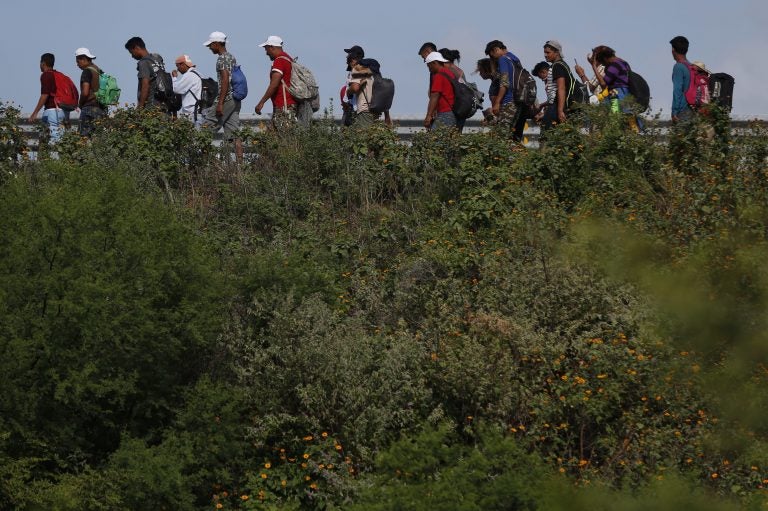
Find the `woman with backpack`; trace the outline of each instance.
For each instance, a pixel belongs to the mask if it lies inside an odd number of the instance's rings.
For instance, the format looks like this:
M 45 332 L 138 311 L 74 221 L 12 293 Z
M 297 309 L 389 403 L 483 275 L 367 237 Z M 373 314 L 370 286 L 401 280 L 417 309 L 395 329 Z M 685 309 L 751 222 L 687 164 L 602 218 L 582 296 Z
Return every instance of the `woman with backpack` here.
M 623 102 L 624 98 L 630 94 L 630 66 L 626 61 L 616 56 L 615 50 L 605 45 L 600 45 L 593 49 L 591 56 L 588 60 L 603 91 L 598 97 L 603 103 L 608 102 L 612 112 L 617 113 L 622 112 L 630 116 L 629 122 L 632 129 L 638 131 L 638 123 L 631 106 Z M 598 71 L 600 65 L 604 66 L 604 74 L 600 75 Z

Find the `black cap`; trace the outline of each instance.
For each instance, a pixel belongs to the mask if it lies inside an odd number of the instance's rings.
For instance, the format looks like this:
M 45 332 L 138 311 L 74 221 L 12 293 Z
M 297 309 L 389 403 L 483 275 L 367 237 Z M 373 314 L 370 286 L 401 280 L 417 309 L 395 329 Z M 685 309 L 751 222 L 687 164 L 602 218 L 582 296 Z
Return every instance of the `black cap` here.
M 363 58 L 365 54 L 363 49 L 361 46 L 355 45 L 351 47 L 343 50 L 348 54 L 348 55 L 352 57 Z

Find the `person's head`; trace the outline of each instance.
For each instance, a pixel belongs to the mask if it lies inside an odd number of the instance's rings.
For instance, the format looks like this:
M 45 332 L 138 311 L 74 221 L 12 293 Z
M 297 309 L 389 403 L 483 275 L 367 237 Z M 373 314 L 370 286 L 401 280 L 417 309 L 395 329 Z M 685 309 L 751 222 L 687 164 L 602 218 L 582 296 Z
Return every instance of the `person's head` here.
M 422 44 L 417 54 L 425 60 L 428 55 L 433 52 L 437 52 L 437 48 L 435 44 L 431 42 L 426 42 Z
M 259 45 L 259 46 L 264 48 L 266 54 L 271 60 L 275 60 L 280 54 L 283 50 L 283 40 L 278 36 L 272 35 L 267 38 L 267 40 Z
M 184 54 L 176 58 L 175 63 L 177 70 L 182 73 L 185 73 L 195 66 L 191 59 L 188 55 Z
M 542 81 L 546 80 L 550 67 L 549 63 L 543 61 L 538 63 L 537 63 L 531 71 L 532 75 L 539 77 Z
M 208 37 L 204 44 L 212 53 L 218 55 L 226 52 L 226 44 L 227 36 L 223 32 L 217 31 L 213 31 Z
M 426 56 L 424 60 L 428 68 L 431 73 L 436 73 L 441 68 L 448 62 L 439 52 L 435 51 L 430 53 Z
M 41 70 L 53 69 L 55 62 L 55 56 L 51 53 L 45 53 L 41 55 L 40 62 L 40 66 Z
M 452 64 L 460 62 L 460 54 L 459 50 L 452 50 L 447 48 L 439 49 L 439 53 L 447 60 Z
M 556 40 L 548 40 L 544 45 L 544 54 L 546 62 L 555 62 L 563 58 L 562 49 L 562 45 Z
M 592 51 L 592 56 L 598 64 L 607 65 L 614 56 L 615 58 L 615 50 L 609 47 L 604 45 L 596 46 Z
M 506 53 L 507 49 L 503 42 L 499 40 L 494 40 L 487 43 L 485 50 L 486 55 L 493 59 L 497 59 Z
M 548 62 L 556 62 L 563 58 L 562 51 L 563 47 L 556 41 L 551 40 L 544 43 L 544 59 Z
M 131 55 L 135 60 L 139 60 L 147 55 L 146 45 L 141 37 L 134 36 L 125 43 L 125 47 Z
M 92 64 L 93 59 L 97 57 L 92 54 L 88 48 L 82 47 L 75 50 L 76 64 L 80 69 L 84 69 Z
M 354 45 L 349 48 L 345 49 L 346 54 L 347 71 L 350 71 L 359 61 L 365 57 L 365 53 L 362 47 L 358 45 Z
M 687 55 L 689 47 L 689 43 L 688 39 L 683 36 L 675 36 L 670 42 L 672 49 L 673 55 L 677 54 L 679 56 L 684 57 Z
M 477 71 L 483 80 L 491 79 L 494 71 L 493 64 L 491 58 L 482 58 L 477 61 L 476 73 Z

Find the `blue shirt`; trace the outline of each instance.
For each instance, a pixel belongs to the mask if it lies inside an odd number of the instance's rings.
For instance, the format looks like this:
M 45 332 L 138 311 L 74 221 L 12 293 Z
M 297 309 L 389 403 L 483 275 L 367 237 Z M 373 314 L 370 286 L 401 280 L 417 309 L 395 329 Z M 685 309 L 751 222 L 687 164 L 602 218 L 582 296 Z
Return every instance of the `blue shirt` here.
M 510 52 L 508 52 L 499 58 L 498 65 L 498 71 L 500 78 L 500 85 L 508 87 L 501 101 L 501 104 L 506 104 L 514 101 L 514 76 L 514 64 L 520 62 L 516 56 Z
M 687 101 L 685 97 L 685 93 L 690 85 L 690 72 L 686 63 L 676 62 L 673 68 L 672 80 L 673 82 L 673 97 L 671 114 L 676 117 L 689 108 Z

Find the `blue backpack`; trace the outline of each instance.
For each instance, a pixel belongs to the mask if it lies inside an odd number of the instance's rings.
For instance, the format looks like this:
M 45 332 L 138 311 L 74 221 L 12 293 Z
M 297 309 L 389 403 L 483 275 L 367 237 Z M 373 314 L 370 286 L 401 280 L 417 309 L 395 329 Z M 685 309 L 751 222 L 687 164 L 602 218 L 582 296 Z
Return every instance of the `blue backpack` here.
M 241 101 L 247 97 L 248 89 L 247 80 L 239 65 L 234 65 L 231 74 L 230 81 L 232 89 L 233 97 L 236 101 Z

